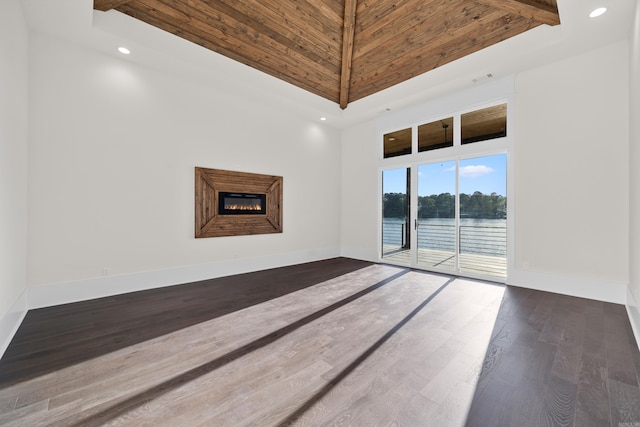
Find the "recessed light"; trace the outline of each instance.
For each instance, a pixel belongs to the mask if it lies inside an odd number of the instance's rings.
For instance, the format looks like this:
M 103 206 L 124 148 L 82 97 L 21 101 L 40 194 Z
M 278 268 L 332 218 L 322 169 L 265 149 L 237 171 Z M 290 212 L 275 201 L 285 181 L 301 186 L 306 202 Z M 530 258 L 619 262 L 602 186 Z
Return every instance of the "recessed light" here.
M 119 47 L 118 50 L 120 53 L 127 55 L 131 53 L 130 50 L 125 47 Z
M 320 119 L 321 121 L 325 121 L 328 119 L 325 117 L 321 117 Z
M 595 9 L 589 14 L 589 17 L 594 18 L 600 16 L 606 12 L 607 10 L 608 9 L 604 7 L 600 7 Z

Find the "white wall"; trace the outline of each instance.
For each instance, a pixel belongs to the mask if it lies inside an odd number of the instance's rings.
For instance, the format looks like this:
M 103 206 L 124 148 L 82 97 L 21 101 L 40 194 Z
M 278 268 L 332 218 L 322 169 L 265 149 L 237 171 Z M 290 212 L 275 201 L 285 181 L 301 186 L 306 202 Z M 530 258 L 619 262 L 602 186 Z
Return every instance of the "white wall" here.
M 21 319 L 25 310 L 24 298 L 26 266 L 27 205 L 28 86 L 28 32 L 20 4 L 17 0 L 3 0 L 0 4 L 0 356 Z
M 629 157 L 630 179 L 630 227 L 629 238 L 630 242 L 629 277 L 629 310 L 639 344 L 640 344 L 640 311 L 639 307 L 640 297 L 640 171 L 638 167 L 640 163 L 640 120 L 637 119 L 640 115 L 640 0 L 637 0 L 634 23 L 630 37 L 630 99 L 630 153 Z
M 124 57 L 102 54 L 34 33 L 31 42 L 31 130 L 29 207 L 28 284 L 39 293 L 48 285 L 80 281 L 80 286 L 109 287 L 111 282 L 101 277 L 105 269 L 113 276 L 180 269 L 174 281 L 197 279 L 187 271 L 209 265 L 205 275 L 213 276 L 255 269 L 339 255 L 340 211 L 340 135 L 338 131 L 226 93 L 224 87 L 204 86 L 133 64 Z M 283 234 L 194 239 L 194 166 L 278 175 L 284 176 Z M 34 305 L 46 305 L 48 301 L 39 301 Z M 267 256 L 270 262 L 259 262 Z
M 28 110 L 27 106 L 28 90 L 28 33 L 19 1 L 10 0 L 0 3 L 0 170 L 0 313 L 5 313 L 25 287 L 25 280 L 27 195 L 27 143 L 28 139 L 27 120 Z
M 512 284 L 619 302 L 625 302 L 628 279 L 628 191 L 629 187 L 628 146 L 628 43 L 623 41 L 580 55 L 521 73 L 516 76 L 515 198 L 515 268 L 508 281 Z M 372 123 L 351 128 L 343 133 L 343 255 L 371 254 L 367 259 L 376 259 L 377 245 L 375 239 L 377 203 L 376 168 L 377 138 Z M 366 194 L 356 199 L 359 186 Z M 523 270 L 525 261 L 530 269 Z M 364 173 L 370 175 L 365 183 Z
M 378 155 L 376 144 L 378 133 L 374 122 L 367 122 L 343 131 L 342 140 L 342 215 L 341 252 L 343 256 L 373 261 L 377 261 L 379 245 L 377 241 L 378 217 L 378 205 L 376 201 L 378 197 L 378 167 L 377 163 Z
M 532 271 L 587 278 L 625 290 L 628 279 L 629 166 L 628 161 L 628 42 L 622 41 L 587 53 L 518 74 L 516 88 L 517 109 L 516 162 L 516 269 L 523 269 L 527 261 Z M 613 299 L 624 302 L 626 292 Z

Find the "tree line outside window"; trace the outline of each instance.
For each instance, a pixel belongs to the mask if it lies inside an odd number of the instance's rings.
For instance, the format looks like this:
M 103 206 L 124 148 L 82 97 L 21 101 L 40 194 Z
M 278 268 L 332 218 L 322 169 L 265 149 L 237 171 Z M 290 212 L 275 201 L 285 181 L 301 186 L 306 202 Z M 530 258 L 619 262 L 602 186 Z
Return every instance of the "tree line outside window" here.
M 491 219 L 497 219 L 506 218 L 506 197 L 495 193 L 485 194 L 477 191 L 470 195 L 462 193 L 460 195 L 460 213 L 462 218 Z M 418 218 L 424 219 L 429 218 L 455 218 L 455 196 L 449 193 L 442 193 L 438 195 L 422 196 L 418 197 Z M 408 216 L 406 194 L 402 193 L 385 193 L 383 196 L 383 218 L 405 218 Z

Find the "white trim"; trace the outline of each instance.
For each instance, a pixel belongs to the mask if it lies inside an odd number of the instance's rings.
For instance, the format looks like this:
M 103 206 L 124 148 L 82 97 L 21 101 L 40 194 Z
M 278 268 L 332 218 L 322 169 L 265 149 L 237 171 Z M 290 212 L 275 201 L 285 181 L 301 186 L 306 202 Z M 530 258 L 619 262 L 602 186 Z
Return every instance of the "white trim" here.
M 37 286 L 28 289 L 28 309 L 34 309 L 140 291 L 228 276 L 331 258 L 341 256 L 338 248 L 319 248 L 300 252 L 271 255 L 262 257 L 214 262 L 200 265 L 122 275 L 94 278 L 70 282 L 57 283 Z
M 567 276 L 560 274 L 537 272 L 518 269 L 513 271 L 507 282 L 508 285 L 555 293 L 589 299 L 619 304 L 625 304 L 627 301 L 627 283 L 613 282 L 589 278 L 572 276 Z
M 640 350 L 640 306 L 631 291 L 630 287 L 627 287 L 627 302 L 626 306 L 627 312 L 629 319 L 639 350 Z
M 0 319 L 0 357 L 1 359 L 10 343 L 27 313 L 27 292 L 25 289 L 19 296 L 12 306 L 9 309 Z

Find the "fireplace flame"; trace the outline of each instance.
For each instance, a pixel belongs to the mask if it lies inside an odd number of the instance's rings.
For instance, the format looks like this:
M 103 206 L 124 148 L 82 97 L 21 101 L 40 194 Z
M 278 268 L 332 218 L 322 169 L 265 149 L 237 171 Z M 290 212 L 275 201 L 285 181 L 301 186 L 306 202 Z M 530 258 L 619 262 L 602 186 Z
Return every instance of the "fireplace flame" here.
M 225 205 L 225 209 L 227 210 L 231 210 L 252 211 L 258 211 L 262 210 L 262 208 L 259 204 L 257 205 L 247 205 L 237 204 L 233 204 L 231 205 Z

